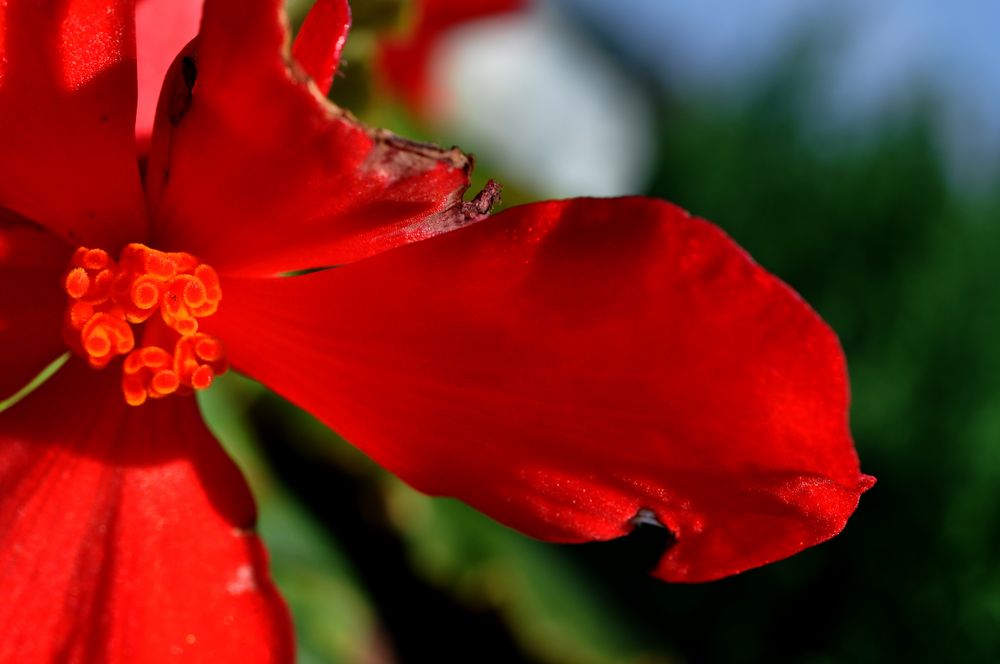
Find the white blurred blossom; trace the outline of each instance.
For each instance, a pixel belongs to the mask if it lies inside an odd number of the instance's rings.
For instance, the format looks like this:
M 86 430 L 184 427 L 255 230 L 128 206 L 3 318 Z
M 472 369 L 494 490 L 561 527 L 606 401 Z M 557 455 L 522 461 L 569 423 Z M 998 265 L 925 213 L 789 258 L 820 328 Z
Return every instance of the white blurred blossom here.
M 436 114 L 467 149 L 487 159 L 517 183 L 544 197 L 607 196 L 641 192 L 655 153 L 653 114 L 646 94 L 620 72 L 610 60 L 567 25 L 566 20 L 536 5 L 531 10 L 473 22 L 452 31 L 439 47 L 431 64 L 431 74 L 448 96 Z

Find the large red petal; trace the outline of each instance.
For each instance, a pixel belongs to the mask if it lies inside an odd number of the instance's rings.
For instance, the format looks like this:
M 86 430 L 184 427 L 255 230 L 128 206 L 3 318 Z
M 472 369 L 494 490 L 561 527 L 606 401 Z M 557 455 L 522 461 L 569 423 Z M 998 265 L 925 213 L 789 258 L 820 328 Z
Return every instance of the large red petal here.
M 66 295 L 62 288 L 62 277 L 71 253 L 70 246 L 41 227 L 0 210 L 0 368 L 0 402 L 16 392 L 67 349 L 62 338 L 63 315 L 66 305 Z
M 102 662 L 117 663 L 187 661 L 224 662 L 291 662 L 294 654 L 288 612 L 268 576 L 265 551 L 253 530 L 256 510 L 240 473 L 202 423 L 194 399 L 176 397 L 134 408 L 125 406 L 114 371 L 96 373 L 74 359 L 48 382 L 0 417 L 0 585 L 4 600 L 0 605 L 0 660 L 16 662 Z
M 147 186 L 156 225 L 157 246 L 192 252 L 221 271 L 268 274 L 345 263 L 482 218 L 476 207 L 461 204 L 471 164 L 461 152 L 406 142 L 387 133 L 369 130 L 328 102 L 289 54 L 281 0 L 246 3 L 241 0 L 208 0 L 198 44 L 176 63 L 167 80 L 154 134 Z
M 138 0 L 136 4 L 136 39 L 138 86 L 138 98 L 135 129 L 137 142 L 140 151 L 145 151 L 151 137 L 157 101 L 169 66 L 184 46 L 194 38 L 198 31 L 203 0 Z
M 128 0 L 59 0 L 52 2 L 12 0 L 0 4 L 0 207 L 8 208 L 49 228 L 70 241 L 115 251 L 124 242 L 144 237 L 145 213 L 135 155 L 134 127 L 136 99 L 135 43 L 132 1 Z
M 351 14 L 347 0 L 317 0 L 306 17 L 293 44 L 292 55 L 314 81 L 321 92 L 326 95 L 330 88 L 346 42 L 351 21 Z
M 627 533 L 636 514 L 649 509 L 677 538 L 657 573 L 670 580 L 709 580 L 782 558 L 839 533 L 871 479 L 860 474 L 847 423 L 848 390 L 843 356 L 835 335 L 792 290 L 761 268 L 717 228 L 663 202 L 646 199 L 554 201 L 518 208 L 477 225 L 338 269 L 289 279 L 227 279 L 222 308 L 204 324 L 223 339 L 233 364 L 310 411 L 414 486 L 430 493 L 457 496 L 490 515 L 535 537 L 563 541 L 612 538 Z
M 377 57 L 377 67 L 383 84 L 404 100 L 413 112 L 422 113 L 426 112 L 430 103 L 440 94 L 430 79 L 429 63 L 442 37 L 449 31 L 464 23 L 521 9 L 527 4 L 527 0 L 416 0 L 416 14 L 413 25 L 404 35 L 388 38 L 380 42 Z

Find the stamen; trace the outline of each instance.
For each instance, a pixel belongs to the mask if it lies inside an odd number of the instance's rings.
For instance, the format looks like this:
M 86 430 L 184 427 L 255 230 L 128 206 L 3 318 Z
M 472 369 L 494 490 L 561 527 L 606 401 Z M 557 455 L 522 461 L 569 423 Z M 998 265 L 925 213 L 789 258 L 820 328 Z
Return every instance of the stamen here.
M 122 385 L 126 401 L 133 405 L 172 394 L 207 388 L 216 376 L 227 370 L 222 345 L 217 339 L 198 332 L 198 319 L 214 314 L 222 297 L 218 276 L 210 266 L 202 264 L 192 255 L 180 252 L 161 252 L 139 244 L 130 244 L 123 251 L 117 264 L 104 250 L 78 248 L 63 281 L 69 299 L 63 332 L 70 346 L 96 369 L 104 368 L 117 357 L 124 355 Z M 136 348 L 133 325 L 145 325 L 158 310 L 163 323 L 156 321 L 155 342 Z M 150 328 L 146 328 L 145 338 L 149 338 Z
M 67 324 L 72 331 L 78 331 L 82 330 L 86 323 L 96 314 L 93 306 L 85 302 L 76 302 L 71 304 L 67 312 Z
M 65 286 L 68 294 L 73 298 L 78 300 L 85 296 L 90 287 L 90 278 L 85 269 L 81 267 L 77 267 L 70 271 L 65 280 Z
M 134 281 L 130 290 L 130 295 L 131 303 L 143 311 L 149 310 L 156 306 L 160 297 L 160 288 L 152 277 L 144 276 Z
M 150 383 L 150 392 L 156 395 L 164 396 L 172 393 L 177 390 L 180 385 L 180 380 L 177 374 L 170 370 L 161 370 L 154 374 Z
M 222 346 L 218 340 L 205 334 L 198 334 L 188 337 L 182 337 L 175 346 L 174 369 L 181 378 L 182 383 L 196 389 L 205 389 L 210 386 L 215 376 L 224 372 L 227 368 L 223 359 Z
M 157 346 L 146 346 L 129 353 L 123 364 L 123 391 L 127 402 L 139 406 L 149 398 L 155 399 L 175 393 L 188 393 L 193 390 L 205 389 L 210 386 L 215 376 L 224 372 L 227 368 L 223 359 L 224 354 L 219 340 L 204 334 L 198 334 L 191 336 L 177 338 L 173 354 Z
M 83 348 L 88 354 L 88 360 L 93 368 L 103 368 L 117 355 L 122 355 L 131 351 L 134 346 L 134 339 L 132 331 L 128 324 L 122 319 L 104 312 L 97 312 L 86 322 L 81 331 L 81 340 Z
M 79 264 L 90 270 L 101 270 L 112 264 L 110 257 L 105 251 L 98 249 L 85 249 L 81 247 L 76 253 L 75 259 L 79 256 Z
M 167 351 L 155 346 L 147 346 L 131 352 L 123 363 L 123 375 L 122 386 L 126 401 L 132 405 L 142 405 L 150 395 L 156 398 L 170 393 L 177 389 L 167 391 L 153 386 L 161 373 L 173 373 L 169 368 L 172 364 L 172 357 Z

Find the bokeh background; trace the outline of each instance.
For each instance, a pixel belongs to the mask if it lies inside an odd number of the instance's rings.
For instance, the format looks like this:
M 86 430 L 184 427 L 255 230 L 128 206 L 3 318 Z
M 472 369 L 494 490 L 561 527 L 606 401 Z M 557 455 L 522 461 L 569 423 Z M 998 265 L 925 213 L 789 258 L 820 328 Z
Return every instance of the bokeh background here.
M 642 527 L 624 540 L 578 546 L 547 545 L 524 538 L 456 502 L 418 495 L 300 412 L 251 383 L 228 375 L 202 397 L 214 428 L 252 479 L 276 577 L 296 616 L 302 662 L 524 661 L 550 663 L 1000 661 L 1000 51 L 1000 6 L 988 0 L 824 0 L 616 0 L 528 0 L 522 9 L 449 30 L 435 47 L 429 75 L 438 94 L 423 108 L 408 104 L 380 78 L 376 55 L 387 35 L 405 33 L 416 13 L 409 0 L 353 0 L 355 25 L 331 96 L 366 122 L 412 137 L 461 146 L 478 157 L 477 184 L 492 176 L 504 184 L 504 205 L 559 196 L 640 193 L 666 198 L 718 223 L 765 266 L 795 287 L 839 333 L 848 356 L 853 388 L 852 425 L 864 470 L 880 478 L 841 536 L 786 561 L 706 585 L 667 585 L 646 574 L 669 540 L 655 527 Z M 309 6 L 306 0 L 289 5 L 294 24 Z

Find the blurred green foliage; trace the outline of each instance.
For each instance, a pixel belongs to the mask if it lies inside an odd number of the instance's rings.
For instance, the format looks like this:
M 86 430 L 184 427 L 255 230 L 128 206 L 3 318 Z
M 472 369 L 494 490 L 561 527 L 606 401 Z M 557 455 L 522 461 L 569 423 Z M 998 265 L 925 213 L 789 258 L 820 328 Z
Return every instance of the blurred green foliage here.
M 259 454 L 259 439 L 249 424 L 246 408 L 265 391 L 260 385 L 231 372 L 217 379 L 212 389 L 198 394 L 200 406 L 211 429 L 236 459 L 249 482 L 259 506 L 259 531 L 266 543 L 271 559 L 272 573 L 295 618 L 299 664 L 317 664 L 334 661 L 367 662 L 369 652 L 377 649 L 379 642 L 379 626 L 373 609 L 356 583 L 354 573 L 333 536 L 321 529 L 305 510 L 276 479 L 266 462 Z
M 1000 529 L 997 513 L 1000 490 L 1000 299 L 997 272 L 1000 243 L 1000 191 L 961 194 L 948 187 L 930 131 L 933 106 L 913 110 L 911 117 L 892 119 L 871 141 L 819 140 L 804 129 L 794 84 L 780 76 L 747 106 L 725 109 L 702 106 L 669 109 L 662 125 L 660 166 L 650 193 L 668 198 L 722 225 L 763 264 L 793 285 L 839 332 L 848 357 L 853 387 L 852 423 L 864 469 L 880 478 L 841 537 L 813 552 L 718 586 L 663 593 L 652 601 L 686 627 L 678 632 L 692 658 L 731 661 L 996 661 L 1000 648 Z M 684 599 L 684 612 L 675 611 L 670 596 Z

